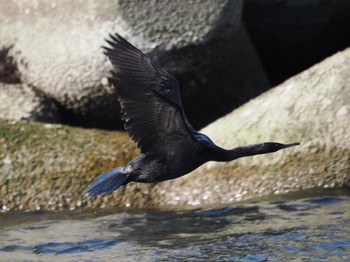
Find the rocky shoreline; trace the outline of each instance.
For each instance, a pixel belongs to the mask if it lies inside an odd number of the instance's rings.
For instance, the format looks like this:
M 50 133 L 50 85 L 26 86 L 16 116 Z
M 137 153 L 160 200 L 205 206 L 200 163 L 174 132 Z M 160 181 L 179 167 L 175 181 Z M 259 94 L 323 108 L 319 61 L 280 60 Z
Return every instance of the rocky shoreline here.
M 312 188 L 350 188 L 350 49 L 346 43 L 350 29 L 349 16 L 350 4 L 343 1 L 302 1 L 296 4 L 292 1 L 223 0 L 190 1 L 164 1 L 155 7 L 152 0 L 135 2 L 129 5 L 122 1 L 106 1 L 102 4 L 95 0 L 71 2 L 66 0 L 55 3 L 39 0 L 35 6 L 30 2 L 5 1 L 0 10 L 0 158 L 0 211 L 66 210 L 115 207 L 151 208 L 160 207 L 188 207 L 231 203 L 261 196 L 291 192 Z M 101 48 L 108 33 L 119 33 L 154 58 L 179 80 L 183 105 L 187 115 L 195 127 L 205 127 L 200 131 L 211 137 L 215 143 L 226 148 L 266 141 L 278 141 L 283 143 L 300 142 L 300 146 L 268 155 L 243 158 L 226 164 L 210 162 L 182 178 L 153 185 L 131 183 L 111 194 L 92 198 L 83 195 L 84 190 L 97 175 L 116 166 L 124 165 L 139 154 L 137 147 L 121 129 L 122 125 L 116 96 L 107 79 L 110 66 Z M 300 19 L 312 9 L 312 15 L 305 20 Z M 331 56 L 340 47 L 348 47 Z M 278 83 L 273 89 L 270 84 Z

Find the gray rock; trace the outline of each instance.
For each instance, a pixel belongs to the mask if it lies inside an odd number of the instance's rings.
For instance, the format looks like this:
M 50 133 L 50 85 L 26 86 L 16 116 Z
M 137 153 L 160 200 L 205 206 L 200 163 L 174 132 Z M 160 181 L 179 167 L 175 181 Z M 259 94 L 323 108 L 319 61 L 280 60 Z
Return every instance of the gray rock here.
M 45 96 L 41 95 L 25 84 L 8 84 L 0 83 L 0 118 L 12 120 L 28 120 L 37 121 L 48 122 L 52 123 L 60 121 L 60 116 L 56 104 L 51 100 Z
M 240 18 L 242 7 L 242 0 L 229 1 L 225 0 L 215 1 L 211 0 L 201 1 L 139 1 L 135 2 L 121 1 L 58 1 L 54 2 L 39 0 L 34 3 L 0 0 L 0 42 L 2 46 L 14 46 L 9 52 L 18 68 L 21 81 L 25 83 L 33 83 L 46 95 L 59 103 L 62 109 L 63 122 L 93 127 L 117 128 L 121 126 L 119 115 L 119 106 L 113 90 L 107 83 L 106 78 L 111 65 L 102 54 L 101 46 L 109 33 L 118 32 L 144 51 L 153 53 L 167 69 L 180 79 L 184 96 L 184 104 L 190 118 L 199 125 L 209 121 L 224 113 L 263 90 L 267 89 L 269 85 L 248 38 L 240 24 Z M 232 77 L 232 72 L 237 72 L 238 79 Z M 200 115 L 193 113 L 199 111 L 204 114 Z
M 259 196 L 300 190 L 310 188 L 350 187 L 350 163 L 349 158 L 350 152 L 350 91 L 350 48 L 331 57 L 253 100 L 203 129 L 217 144 L 229 148 L 239 145 L 271 140 L 285 142 L 299 141 L 303 145 L 271 154 L 244 158 L 228 163 L 208 163 L 187 176 L 155 185 L 131 183 L 109 195 L 103 195 L 96 198 L 85 197 L 81 194 L 87 186 L 98 174 L 115 166 L 123 165 L 138 155 L 138 150 L 125 133 L 67 127 L 69 126 L 21 122 L 11 123 L 0 120 L 0 206 L 4 210 L 27 210 L 46 209 L 53 210 L 120 206 L 143 207 L 167 207 L 171 206 L 184 207 L 229 203 Z
M 114 92 L 103 85 L 106 74 L 107 63 L 102 54 L 101 47 L 104 38 L 109 32 L 118 29 L 113 24 L 119 25 L 117 17 L 118 7 L 111 2 L 107 1 L 98 4 L 93 1 L 79 1 L 73 2 L 67 1 L 51 2 L 41 0 L 35 3 L 11 1 L 1 1 L 0 18 L 1 27 L 0 32 L 2 46 L 13 46 L 9 55 L 13 56 L 17 64 L 22 82 L 34 84 L 44 94 L 56 100 L 65 111 L 64 119 L 77 117 L 88 118 L 93 121 L 105 113 L 105 110 L 118 113 L 116 105 L 114 111 L 105 109 L 112 105 L 110 96 Z M 125 32 L 118 26 L 119 32 Z M 110 117 L 107 112 L 106 117 Z

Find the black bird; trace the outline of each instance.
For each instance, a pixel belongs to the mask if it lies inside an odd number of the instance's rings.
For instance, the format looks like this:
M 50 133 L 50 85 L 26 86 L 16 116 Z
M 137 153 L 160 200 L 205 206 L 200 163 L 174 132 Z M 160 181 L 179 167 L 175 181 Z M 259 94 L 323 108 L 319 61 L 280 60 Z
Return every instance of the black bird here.
M 186 174 L 208 161 L 230 161 L 242 157 L 275 152 L 282 149 L 298 145 L 300 143 L 284 144 L 273 142 L 268 142 L 238 147 L 228 150 L 218 147 L 205 135 L 194 130 L 187 118 L 182 107 L 177 80 L 155 62 L 119 35 L 115 33 L 107 42 L 110 47 L 103 47 L 106 54 L 113 66 L 112 75 L 108 80 L 114 85 L 120 104 L 125 128 L 131 138 L 136 142 L 142 153 L 139 157 L 122 167 L 116 167 L 98 176 L 84 193 L 93 196 L 114 191 L 121 186 L 133 181 L 144 183 L 154 183 L 177 178 Z

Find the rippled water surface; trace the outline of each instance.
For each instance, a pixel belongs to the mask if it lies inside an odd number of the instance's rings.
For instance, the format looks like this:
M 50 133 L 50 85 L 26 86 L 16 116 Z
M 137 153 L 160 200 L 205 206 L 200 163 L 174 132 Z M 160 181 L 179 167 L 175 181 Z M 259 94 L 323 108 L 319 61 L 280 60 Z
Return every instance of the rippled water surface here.
M 323 193 L 312 191 L 277 198 L 233 205 L 181 211 L 145 211 L 113 210 L 84 213 L 73 212 L 63 213 L 21 213 L 0 215 L 0 261 L 154 261 L 350 261 L 350 190 L 338 191 Z

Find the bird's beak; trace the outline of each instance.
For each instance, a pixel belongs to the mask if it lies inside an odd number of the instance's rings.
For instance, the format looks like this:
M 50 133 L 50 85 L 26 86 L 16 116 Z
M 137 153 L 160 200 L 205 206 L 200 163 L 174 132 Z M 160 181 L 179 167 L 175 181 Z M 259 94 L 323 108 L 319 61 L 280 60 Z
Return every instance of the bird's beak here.
M 296 146 L 301 144 L 298 142 L 295 143 L 285 144 L 284 144 L 282 148 L 282 149 L 291 147 Z

